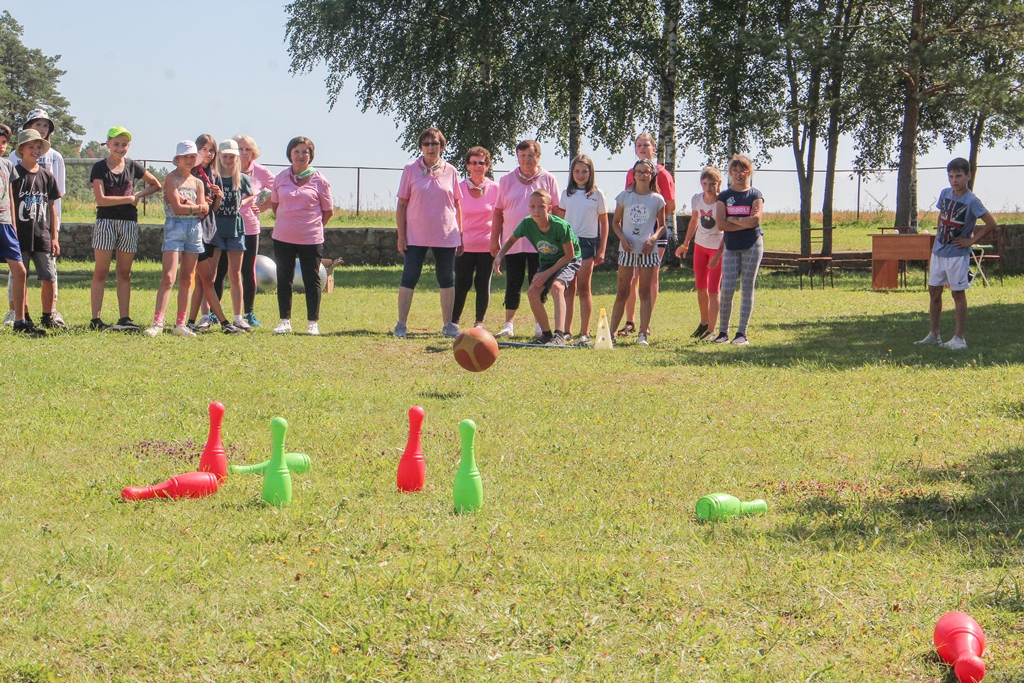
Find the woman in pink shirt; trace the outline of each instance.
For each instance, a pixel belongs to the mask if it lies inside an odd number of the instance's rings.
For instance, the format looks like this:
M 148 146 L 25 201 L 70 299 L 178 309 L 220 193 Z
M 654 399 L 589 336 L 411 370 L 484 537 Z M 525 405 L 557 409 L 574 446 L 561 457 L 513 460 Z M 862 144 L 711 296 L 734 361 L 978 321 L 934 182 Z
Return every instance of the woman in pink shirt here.
M 494 209 L 498 191 L 498 184 L 486 176 L 491 160 L 488 149 L 478 146 L 470 149 L 466 156 L 466 165 L 469 175 L 460 185 L 462 196 L 461 204 L 463 215 L 463 242 L 464 252 L 455 260 L 455 294 L 452 321 L 458 325 L 470 288 L 474 287 L 476 292 L 475 327 L 482 327 L 490 299 L 490 279 L 493 263 L 493 257 L 490 252 L 490 241 Z
M 560 192 L 555 176 L 540 167 L 541 148 L 535 140 L 524 140 L 517 145 L 516 152 L 519 167 L 501 178 L 495 205 L 490 248 L 492 256 L 496 256 L 503 242 L 509 239 L 521 221 L 529 215 L 529 200 L 534 190 L 543 189 L 549 193 L 552 201 L 551 208 L 557 208 Z M 538 255 L 528 240 L 519 239 L 505 256 L 506 286 L 505 302 L 506 320 L 504 327 L 495 336 L 514 336 L 513 320 L 520 304 L 522 287 L 527 273 L 531 282 L 538 271 Z
M 450 338 L 458 337 L 459 327 L 452 320 L 454 300 L 454 260 L 462 250 L 462 220 L 461 203 L 462 195 L 457 170 L 440 157 L 446 146 L 446 139 L 439 129 L 432 127 L 421 132 L 419 140 L 422 156 L 404 168 L 398 192 L 396 219 L 398 235 L 398 251 L 404 255 L 404 267 L 399 290 L 398 321 L 393 331 L 395 337 L 404 338 L 407 334 L 407 320 L 414 293 L 428 249 L 433 252 L 437 282 L 439 286 L 443 321 L 442 336 Z
M 272 330 L 276 334 L 291 333 L 292 282 L 294 277 L 296 257 L 300 262 L 307 306 L 307 334 L 318 335 L 319 308 L 321 295 L 319 278 L 324 238 L 324 227 L 333 214 L 333 202 L 328 181 L 312 166 L 315 150 L 312 141 L 302 136 L 293 138 L 288 144 L 286 155 L 292 164 L 274 179 L 270 200 L 271 206 L 276 215 L 272 238 L 277 269 L 277 294 L 281 322 Z

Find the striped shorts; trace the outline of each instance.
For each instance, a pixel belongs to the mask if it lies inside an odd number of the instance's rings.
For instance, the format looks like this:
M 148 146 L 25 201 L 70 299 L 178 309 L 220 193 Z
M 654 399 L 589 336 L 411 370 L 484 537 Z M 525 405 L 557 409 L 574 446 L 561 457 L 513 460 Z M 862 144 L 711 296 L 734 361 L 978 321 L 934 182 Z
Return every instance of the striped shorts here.
M 650 254 L 646 254 L 622 251 L 619 252 L 618 266 L 626 267 L 656 267 L 660 266 L 660 258 L 656 248 Z
M 136 253 L 138 249 L 138 238 L 139 232 L 137 222 L 133 221 L 109 219 L 97 219 L 95 224 L 92 245 L 94 249 L 111 251 L 115 250 L 127 253 Z

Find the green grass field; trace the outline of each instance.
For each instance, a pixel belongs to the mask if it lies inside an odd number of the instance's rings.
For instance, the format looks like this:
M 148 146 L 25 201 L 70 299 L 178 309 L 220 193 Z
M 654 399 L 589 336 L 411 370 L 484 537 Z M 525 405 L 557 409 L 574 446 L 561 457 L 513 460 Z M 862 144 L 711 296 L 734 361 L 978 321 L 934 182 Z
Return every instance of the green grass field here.
M 793 275 L 763 274 L 747 348 L 693 344 L 687 336 L 698 322 L 691 273 L 665 271 L 649 349 L 627 342 L 613 351 L 504 349 L 495 367 L 477 375 L 460 370 L 440 334 L 439 304 L 431 273 L 425 273 L 405 340 L 393 339 L 398 269 L 338 269 L 336 291 L 324 297 L 320 338 L 271 336 L 268 325 L 243 338 L 212 333 L 190 340 L 86 332 L 90 263 L 61 263 L 60 308 L 73 330 L 41 340 L 22 339 L 0 328 L 0 376 L 7 398 L 0 510 L 0 680 L 7 681 L 870 681 L 953 682 L 931 646 L 934 622 L 949 609 L 969 611 L 987 631 L 987 683 L 1020 681 L 1024 669 L 1022 516 L 1024 403 L 1019 392 L 1024 351 L 1024 278 L 971 291 L 966 353 L 911 345 L 928 331 L 920 271 L 905 292 L 873 293 L 866 274 L 838 273 L 834 290 L 799 291 Z M 261 504 L 259 477 L 232 475 L 217 495 L 200 500 L 120 502 L 121 487 L 153 483 L 195 468 L 207 431 L 207 404 L 225 402 L 224 437 L 232 463 L 257 463 L 269 455 L 269 421 L 278 414 L 290 420 L 288 447 L 313 458 L 312 472 L 294 477 L 295 503 L 281 511 Z M 457 423 L 474 418 L 486 506 L 474 515 L 453 515 L 450 488 L 459 458 Z M 419 495 L 395 492 L 395 469 L 407 436 L 406 412 L 412 404 L 423 405 L 428 484 Z M 768 515 L 715 524 L 699 523 L 692 507 L 700 496 L 717 490 L 769 501 Z M 137 321 L 150 321 L 159 267 L 140 262 L 131 312 Z M 597 305 L 613 304 L 613 275 L 596 275 Z M 277 322 L 274 294 L 260 294 L 256 311 L 265 324 Z M 116 309 L 111 280 L 105 306 L 108 321 Z

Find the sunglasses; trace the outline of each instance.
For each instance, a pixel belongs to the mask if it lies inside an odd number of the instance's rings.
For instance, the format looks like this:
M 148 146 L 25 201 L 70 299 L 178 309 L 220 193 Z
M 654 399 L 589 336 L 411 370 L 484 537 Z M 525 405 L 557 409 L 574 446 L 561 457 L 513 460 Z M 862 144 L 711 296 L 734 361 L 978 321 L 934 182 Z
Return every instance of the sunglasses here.
M 482 166 L 486 167 L 489 163 L 485 161 L 471 161 L 466 165 L 471 166 Z
M 421 142 L 420 145 L 422 147 L 439 147 L 442 143 L 435 141 L 431 142 Z

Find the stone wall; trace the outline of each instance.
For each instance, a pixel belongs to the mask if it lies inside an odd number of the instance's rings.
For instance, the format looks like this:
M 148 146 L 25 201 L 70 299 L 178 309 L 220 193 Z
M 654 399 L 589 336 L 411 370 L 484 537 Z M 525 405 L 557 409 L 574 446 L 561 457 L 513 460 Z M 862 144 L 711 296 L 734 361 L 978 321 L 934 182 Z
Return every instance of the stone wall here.
M 1002 243 L 1001 252 L 1004 272 L 1018 274 L 1024 272 L 1024 224 L 1009 224 L 1000 226 Z M 986 265 L 986 272 L 996 272 L 991 270 Z

